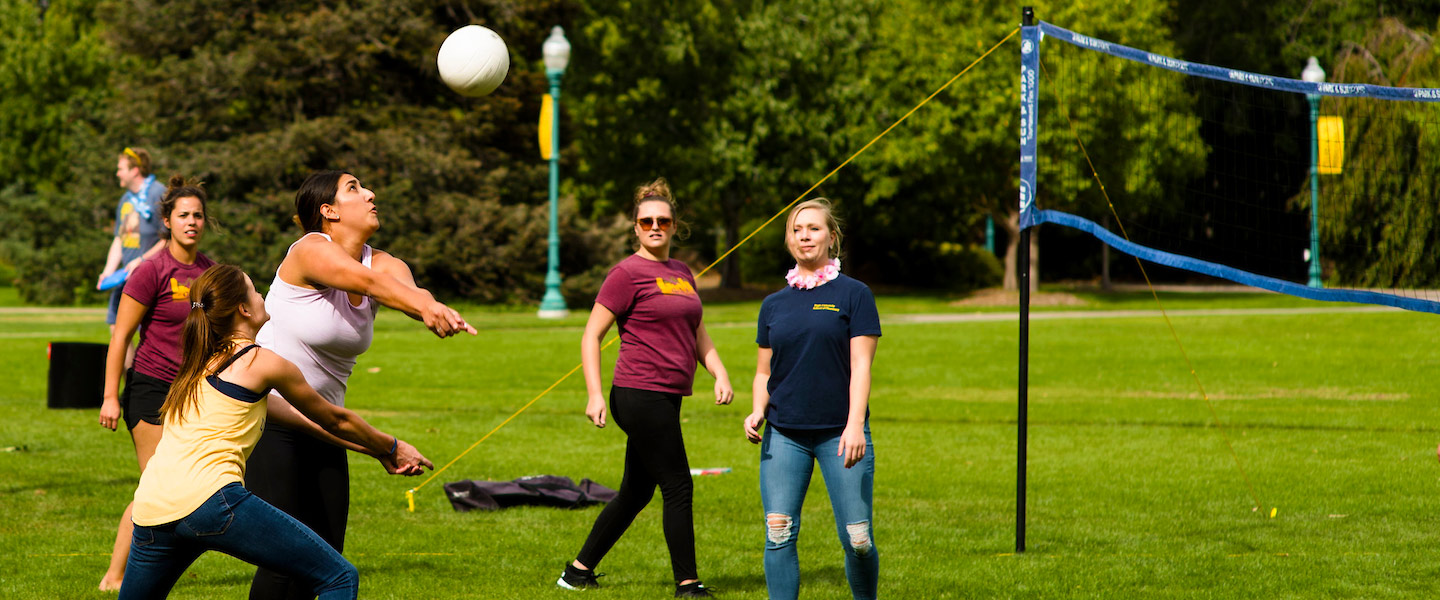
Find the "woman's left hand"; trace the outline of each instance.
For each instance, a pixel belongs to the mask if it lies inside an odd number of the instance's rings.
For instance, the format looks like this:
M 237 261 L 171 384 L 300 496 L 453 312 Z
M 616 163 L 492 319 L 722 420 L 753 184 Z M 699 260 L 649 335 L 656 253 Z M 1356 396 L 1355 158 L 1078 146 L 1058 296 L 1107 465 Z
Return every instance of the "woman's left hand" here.
M 422 475 L 426 467 L 433 469 L 433 464 L 412 445 L 397 438 L 396 445 L 396 451 L 389 456 L 393 460 L 396 470 L 392 474 L 411 476 Z
M 845 460 L 844 464 L 845 468 L 850 468 L 861 460 L 865 456 L 866 448 L 866 442 L 863 429 L 851 426 L 846 426 L 842 433 L 838 446 L 837 456 L 843 456 Z
M 730 404 L 734 396 L 734 392 L 727 375 L 727 377 L 721 377 L 716 379 L 715 387 L 716 405 L 725 405 Z

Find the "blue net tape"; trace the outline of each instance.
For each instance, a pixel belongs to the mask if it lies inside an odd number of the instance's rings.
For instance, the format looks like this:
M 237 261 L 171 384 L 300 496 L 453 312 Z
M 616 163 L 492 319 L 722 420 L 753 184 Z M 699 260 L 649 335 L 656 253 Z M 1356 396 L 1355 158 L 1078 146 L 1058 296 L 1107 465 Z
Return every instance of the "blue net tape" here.
M 1085 231 L 1120 252 L 1152 263 L 1203 274 L 1262 289 L 1294 296 L 1323 301 L 1360 303 L 1389 306 L 1414 311 L 1440 314 L 1440 302 L 1362 290 L 1312 288 L 1301 284 L 1255 274 L 1222 265 L 1158 250 L 1133 243 L 1084 218 L 1054 210 L 1037 210 L 1035 224 L 1050 223 Z
M 1406 88 L 1344 83 L 1313 83 L 1295 79 L 1253 73 L 1181 60 L 1086 36 L 1042 21 L 1038 26 L 1043 34 L 1087 49 L 1181 73 L 1269 89 L 1328 96 L 1353 97 L 1430 102 L 1440 102 L 1440 88 Z

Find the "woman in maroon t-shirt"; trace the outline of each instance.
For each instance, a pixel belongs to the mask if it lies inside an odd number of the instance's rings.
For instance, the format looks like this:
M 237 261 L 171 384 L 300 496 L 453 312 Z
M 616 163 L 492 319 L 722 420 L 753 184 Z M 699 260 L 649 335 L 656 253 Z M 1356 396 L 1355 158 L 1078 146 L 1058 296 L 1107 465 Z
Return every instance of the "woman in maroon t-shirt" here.
M 699 580 L 695 563 L 691 477 L 679 420 L 681 398 L 691 394 L 697 360 L 715 377 L 715 404 L 728 404 L 734 396 L 725 368 L 701 321 L 702 309 L 692 274 L 683 262 L 670 258 L 670 243 L 680 223 L 668 183 L 662 178 L 637 189 L 633 214 L 639 250 L 612 268 L 601 287 L 581 341 L 583 367 L 589 400 L 585 412 L 597 428 L 606 426 L 606 407 L 601 378 L 601 342 L 611 326 L 618 323 L 621 344 L 610 391 L 610 406 L 616 422 L 627 435 L 624 477 L 617 497 L 602 510 L 577 558 L 567 566 L 556 584 L 569 590 L 598 586 L 594 569 L 660 487 L 664 507 L 663 527 L 676 585 L 675 597 L 712 597 Z
M 179 340 L 184 321 L 191 308 L 189 290 L 191 283 L 214 263 L 197 249 L 207 226 L 206 194 L 201 184 L 173 174 L 161 204 L 161 214 L 170 236 L 165 250 L 139 265 L 126 280 L 107 356 L 104 395 L 98 423 L 113 431 L 122 417 L 131 435 L 142 474 L 161 437 L 162 426 L 159 411 L 180 364 Z M 119 524 L 109 567 L 98 587 L 102 590 L 118 590 L 122 582 L 131 543 L 131 508 L 128 504 Z M 126 374 L 124 392 L 120 394 L 120 380 L 130 343 L 137 329 L 141 335 L 132 368 Z

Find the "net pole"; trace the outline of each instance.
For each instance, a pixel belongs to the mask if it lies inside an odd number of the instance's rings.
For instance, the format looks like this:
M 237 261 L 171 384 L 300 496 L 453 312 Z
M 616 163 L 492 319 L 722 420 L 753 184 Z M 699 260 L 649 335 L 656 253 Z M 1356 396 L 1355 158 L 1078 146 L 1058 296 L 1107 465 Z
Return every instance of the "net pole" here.
M 1030 281 L 1030 246 L 1031 232 L 1022 213 L 1019 223 L 1018 255 L 1016 264 L 1019 293 L 1019 338 L 1017 441 L 1016 554 L 1025 552 L 1027 471 L 1028 407 L 1028 360 Z M 1020 210 L 1023 214 L 1027 208 L 1026 182 L 1023 177 L 1027 151 L 1026 136 L 1030 136 L 1029 143 L 1033 145 L 1035 132 L 1027 125 L 1037 122 L 1031 105 L 1029 114 L 1022 114 L 1022 173 Z M 1038 79 L 1026 76 L 1026 69 L 1022 66 L 1022 113 L 1026 112 L 1025 102 L 1035 91 L 1033 86 L 1038 83 Z M 1022 7 L 1022 26 L 1033 29 L 1034 23 L 1033 7 Z M 1022 41 L 1022 54 L 1039 53 L 1038 43 L 1027 52 L 1027 47 Z M 1034 154 L 1032 150 L 1029 155 L 1033 169 Z M 1033 204 L 1033 187 L 1028 199 Z M 1034 35 L 1023 38 L 1028 41 L 1034 39 Z M 1022 55 L 1022 64 L 1026 60 Z

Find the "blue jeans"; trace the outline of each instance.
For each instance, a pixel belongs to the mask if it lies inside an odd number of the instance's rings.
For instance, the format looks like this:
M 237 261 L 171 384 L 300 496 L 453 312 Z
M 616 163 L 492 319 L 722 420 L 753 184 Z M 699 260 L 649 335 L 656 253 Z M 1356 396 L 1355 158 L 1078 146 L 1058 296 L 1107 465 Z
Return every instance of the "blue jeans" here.
M 232 483 L 221 488 L 194 512 L 178 521 L 154 527 L 135 526 L 130 553 L 119 600 L 139 600 L 165 597 L 185 570 L 206 550 L 217 550 L 250 563 L 286 573 L 310 583 L 320 600 L 356 599 L 358 592 L 358 574 L 355 568 L 326 542 L 298 521 L 253 495 L 239 483 Z
M 792 600 L 798 597 L 800 578 L 798 554 L 796 546 L 801 524 L 801 510 L 815 464 L 819 464 L 834 514 L 837 533 L 845 554 L 845 571 L 853 596 L 856 600 L 877 598 L 879 555 L 873 540 L 873 509 L 874 451 L 868 423 L 865 428 L 866 450 L 864 458 L 849 469 L 844 467 L 844 458 L 837 455 L 842 428 L 807 430 L 767 428 L 761 444 L 760 484 L 767 525 L 764 566 L 770 600 Z

